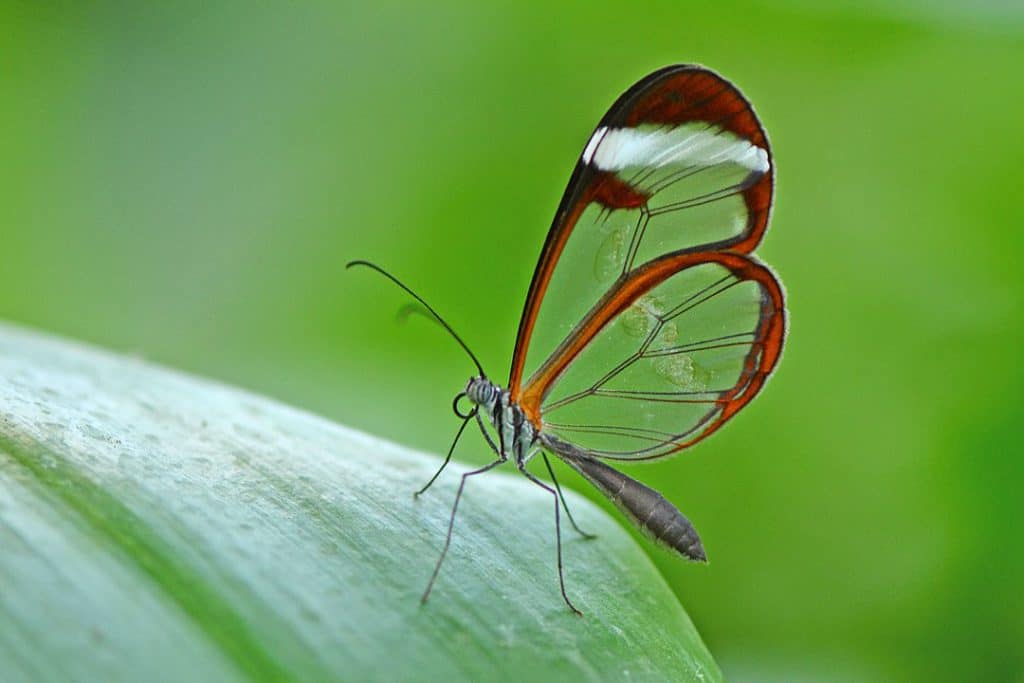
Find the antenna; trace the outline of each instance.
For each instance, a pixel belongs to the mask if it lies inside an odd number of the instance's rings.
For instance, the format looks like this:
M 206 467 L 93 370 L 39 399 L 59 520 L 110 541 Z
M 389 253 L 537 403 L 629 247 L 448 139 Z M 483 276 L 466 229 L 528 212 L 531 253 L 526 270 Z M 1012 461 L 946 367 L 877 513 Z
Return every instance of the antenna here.
M 346 269 L 356 266 L 363 266 L 372 269 L 390 280 L 424 306 L 438 323 L 454 338 L 470 357 L 477 368 L 481 377 L 487 376 L 477 358 L 463 340 L 441 316 L 427 302 L 394 276 L 382 268 L 370 262 L 362 260 L 355 260 L 346 264 Z

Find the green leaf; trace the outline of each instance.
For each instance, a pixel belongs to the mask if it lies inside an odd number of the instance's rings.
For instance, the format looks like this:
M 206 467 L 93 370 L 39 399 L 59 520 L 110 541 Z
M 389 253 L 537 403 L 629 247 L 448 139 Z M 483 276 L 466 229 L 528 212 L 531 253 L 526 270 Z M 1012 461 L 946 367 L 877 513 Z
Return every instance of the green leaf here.
M 0 676 L 4 681 L 309 680 L 720 680 L 720 674 L 687 616 L 645 554 L 617 522 L 577 495 L 568 496 L 580 524 L 600 536 L 590 542 L 564 529 L 567 589 L 586 616 L 575 617 L 562 603 L 556 576 L 552 497 L 520 477 L 493 472 L 469 481 L 446 564 L 426 606 L 418 601 L 440 549 L 458 477 L 453 467 L 419 500 L 410 495 L 434 472 L 440 461 L 257 396 L 148 364 L 0 325 Z

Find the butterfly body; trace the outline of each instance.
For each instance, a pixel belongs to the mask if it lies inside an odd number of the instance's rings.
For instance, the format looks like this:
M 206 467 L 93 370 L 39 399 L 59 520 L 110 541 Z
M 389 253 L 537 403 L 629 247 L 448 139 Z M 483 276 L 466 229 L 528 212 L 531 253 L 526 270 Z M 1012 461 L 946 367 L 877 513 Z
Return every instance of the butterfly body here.
M 554 454 L 595 486 L 645 533 L 689 559 L 705 561 L 705 553 L 693 524 L 658 492 L 611 467 L 608 462 L 657 460 L 680 452 L 713 434 L 758 396 L 780 360 L 787 324 L 783 289 L 774 273 L 753 255 L 767 229 L 773 200 L 775 169 L 767 137 L 749 102 L 732 83 L 706 67 L 676 64 L 651 73 L 630 87 L 615 101 L 584 144 L 542 247 L 520 320 L 506 389 L 492 382 L 466 344 L 428 304 L 387 272 L 367 262 L 353 262 L 378 270 L 416 298 L 468 353 L 479 370 L 455 400 L 455 413 L 463 420 L 443 466 L 419 493 L 426 490 L 445 467 L 465 427 L 474 417 L 497 459 L 489 465 L 464 473 L 453 506 L 445 544 L 422 600 L 427 599 L 451 540 L 455 514 L 467 478 L 487 471 L 512 459 L 523 475 L 553 496 L 559 577 L 564 602 L 578 613 L 566 594 L 561 555 L 559 504 L 576 527 L 546 455 Z M 527 464 L 540 453 L 553 486 L 528 471 Z M 463 396 L 474 405 L 467 414 L 457 408 Z
M 512 400 L 510 392 L 500 387 L 485 377 L 479 376 L 469 380 L 463 393 L 475 405 L 480 408 L 476 411 L 476 417 L 482 433 L 502 463 L 511 455 L 518 466 L 523 467 L 538 450 L 540 432 L 528 418 L 519 404 Z M 486 414 L 498 437 L 496 444 L 485 427 L 482 416 Z
M 693 560 L 706 561 L 706 555 L 696 530 L 687 518 L 658 492 L 634 480 L 554 435 L 548 435 L 532 423 L 521 406 L 512 399 L 510 391 L 481 376 L 469 379 L 463 393 L 478 409 L 475 414 L 481 432 L 501 462 L 506 462 L 511 455 L 520 471 L 542 449 L 555 454 L 602 492 L 649 537 Z M 497 444 L 487 431 L 482 415 L 487 415 L 498 436 Z
M 544 445 L 585 478 L 610 500 L 646 535 L 658 543 L 678 552 L 688 559 L 700 562 L 706 561 L 706 555 L 698 533 L 690 521 L 671 503 L 655 490 L 625 475 L 597 459 L 580 452 L 571 445 L 554 437 L 543 436 Z

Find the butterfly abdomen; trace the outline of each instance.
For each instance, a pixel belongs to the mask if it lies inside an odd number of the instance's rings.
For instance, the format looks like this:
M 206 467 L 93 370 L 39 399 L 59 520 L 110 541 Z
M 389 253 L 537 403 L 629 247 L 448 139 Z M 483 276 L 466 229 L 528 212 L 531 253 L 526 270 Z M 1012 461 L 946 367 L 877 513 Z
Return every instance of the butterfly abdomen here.
M 548 443 L 557 454 L 602 492 L 646 534 L 656 541 L 673 549 L 691 560 L 706 561 L 706 556 L 697 531 L 686 517 L 658 492 L 634 480 L 600 461 L 582 454 L 568 451 L 562 453 L 557 446 L 561 442 Z

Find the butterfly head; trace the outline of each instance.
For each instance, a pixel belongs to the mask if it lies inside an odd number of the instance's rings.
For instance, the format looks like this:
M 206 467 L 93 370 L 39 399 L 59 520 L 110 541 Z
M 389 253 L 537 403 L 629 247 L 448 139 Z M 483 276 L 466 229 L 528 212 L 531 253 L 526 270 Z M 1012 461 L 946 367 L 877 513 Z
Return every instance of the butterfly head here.
M 468 381 L 464 391 L 467 398 L 475 405 L 486 406 L 493 403 L 496 399 L 500 392 L 500 388 L 484 376 L 478 376 L 472 378 Z
M 468 419 L 476 413 L 478 407 L 482 406 L 490 412 L 501 393 L 501 389 L 482 374 L 469 379 L 463 391 L 458 393 L 453 402 L 453 409 L 456 415 L 463 419 Z M 462 398 L 468 398 L 474 407 L 468 412 L 464 412 L 458 407 Z

